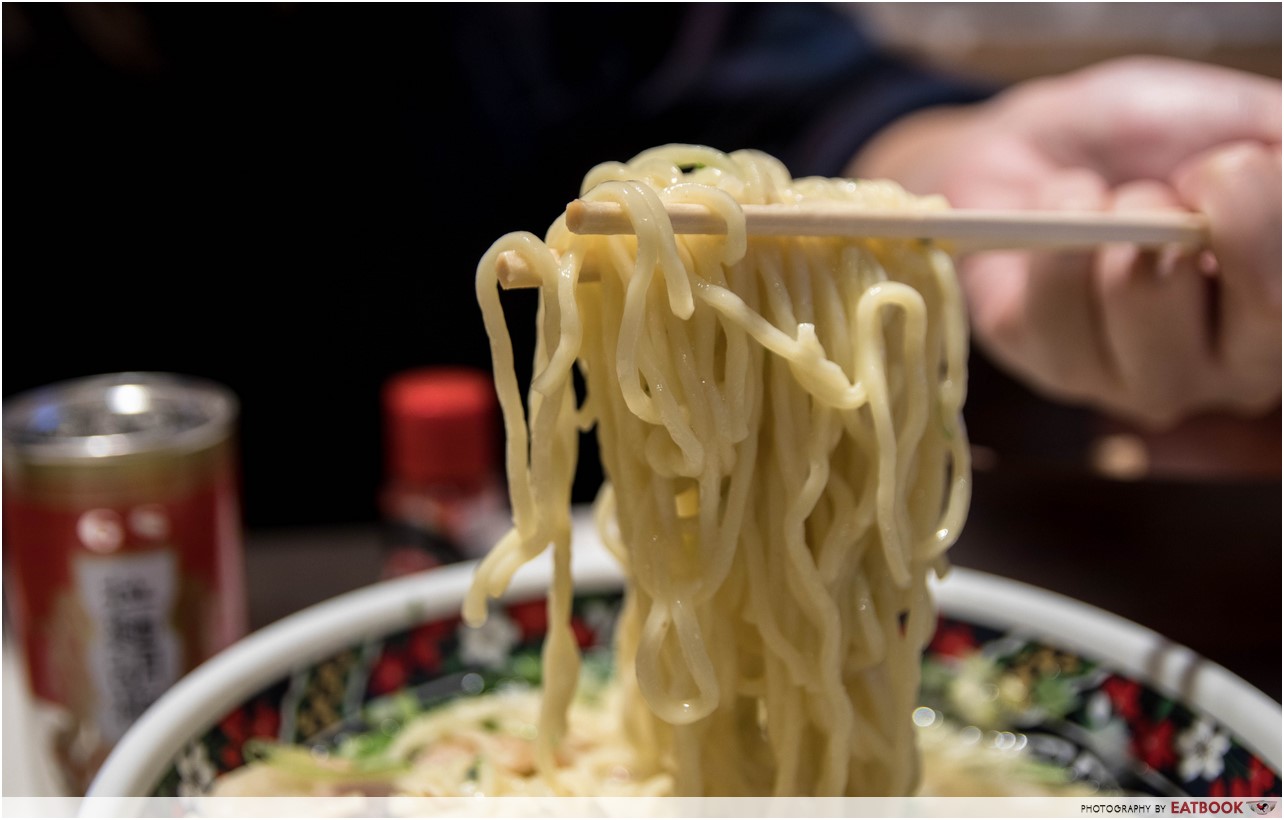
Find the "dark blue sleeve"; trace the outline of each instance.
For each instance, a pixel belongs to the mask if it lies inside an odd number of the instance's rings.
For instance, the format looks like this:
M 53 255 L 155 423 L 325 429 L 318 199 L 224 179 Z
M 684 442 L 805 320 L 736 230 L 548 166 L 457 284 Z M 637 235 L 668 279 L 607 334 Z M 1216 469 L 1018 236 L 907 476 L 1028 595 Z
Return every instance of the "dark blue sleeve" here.
M 624 159 L 653 144 L 693 141 L 725 150 L 756 148 L 780 157 L 796 175 L 837 175 L 862 143 L 897 118 L 927 106 L 978 101 L 992 90 L 924 69 L 889 54 L 861 31 L 855 18 L 824 4 L 625 4 L 506 6 L 483 14 L 470 12 L 459 23 L 460 61 L 488 118 L 509 123 L 501 152 L 518 159 L 564 157 L 583 168 L 602 159 Z
M 683 24 L 699 31 L 709 45 L 703 66 L 682 87 L 670 87 L 671 103 L 683 114 L 703 123 L 708 138 L 730 146 L 759 148 L 780 157 L 795 175 L 837 175 L 865 141 L 893 121 L 913 111 L 935 105 L 975 102 L 990 94 L 992 90 L 925 69 L 891 55 L 864 34 L 854 18 L 823 4 L 745 4 L 733 6 L 692 6 Z

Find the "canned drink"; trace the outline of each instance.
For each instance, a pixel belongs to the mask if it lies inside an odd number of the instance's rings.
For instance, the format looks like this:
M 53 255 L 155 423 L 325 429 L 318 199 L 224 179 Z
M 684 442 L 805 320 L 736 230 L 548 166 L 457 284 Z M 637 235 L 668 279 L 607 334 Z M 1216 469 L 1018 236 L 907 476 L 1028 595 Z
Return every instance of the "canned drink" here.
M 233 393 L 215 383 L 167 374 L 126 373 L 75 380 L 28 392 L 5 403 L 3 426 L 4 583 L 12 626 L 22 644 L 32 696 L 57 710 L 58 729 L 53 751 L 71 792 L 82 792 L 114 743 L 143 711 L 183 674 L 245 633 L 247 611 L 234 429 L 238 406 Z

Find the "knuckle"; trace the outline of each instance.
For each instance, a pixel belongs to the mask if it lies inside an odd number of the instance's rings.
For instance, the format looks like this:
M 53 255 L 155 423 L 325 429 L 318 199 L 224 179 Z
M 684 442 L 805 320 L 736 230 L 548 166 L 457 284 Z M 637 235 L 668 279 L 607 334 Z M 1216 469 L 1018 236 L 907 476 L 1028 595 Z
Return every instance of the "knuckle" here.
M 1236 143 L 1214 153 L 1210 158 L 1207 165 L 1207 172 L 1215 178 L 1238 177 L 1259 171 L 1265 155 L 1260 147 L 1250 143 Z

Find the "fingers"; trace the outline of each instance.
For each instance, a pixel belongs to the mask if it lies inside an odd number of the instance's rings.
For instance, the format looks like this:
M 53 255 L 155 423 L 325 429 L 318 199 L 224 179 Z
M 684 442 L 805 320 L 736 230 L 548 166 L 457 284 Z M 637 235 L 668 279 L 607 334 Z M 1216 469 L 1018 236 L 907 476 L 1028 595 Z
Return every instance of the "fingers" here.
M 1217 317 L 1214 353 L 1225 380 L 1223 388 L 1226 403 L 1250 410 L 1266 409 L 1279 401 L 1281 364 L 1281 168 L 1279 147 L 1241 142 L 1209 151 L 1192 159 L 1176 172 L 1174 185 L 1186 205 L 1204 213 L 1209 218 L 1212 250 L 1216 261 Z
M 1265 310 L 1279 314 L 1281 289 L 1280 188 L 1281 174 L 1280 149 L 1255 143 L 1237 143 L 1203 153 L 1184 164 L 1174 175 L 1175 189 L 1186 205 L 1207 215 L 1210 222 L 1213 251 L 1218 260 L 1225 287 Z
M 1211 347 L 1207 316 L 1207 279 L 1200 273 L 1198 252 L 1179 249 L 1143 250 L 1129 244 L 1103 246 L 1095 260 L 1093 282 L 1107 354 L 1117 381 L 1115 392 L 1103 395 L 1104 402 L 1155 425 L 1168 425 L 1208 400 L 1209 381 L 1203 377 L 1211 365 Z M 1182 209 L 1175 190 L 1159 182 L 1141 181 L 1122 185 L 1113 192 L 1109 209 L 1118 212 Z
M 1038 107 L 1024 124 L 1048 156 L 1058 164 L 1078 165 L 1095 168 L 1114 185 L 1137 179 L 1168 179 L 1177 167 L 1194 154 L 1233 141 L 1250 140 L 1273 145 L 1281 140 L 1281 100 L 1279 80 L 1200 63 L 1156 57 L 1131 57 L 1102 63 L 1065 76 L 1052 85 L 1051 93 L 1059 97 L 1059 105 Z M 1026 106 L 1033 108 L 1040 100 L 1032 99 Z
M 1111 389 L 1115 381 L 1112 363 L 1102 330 L 1100 308 L 1092 274 L 1094 251 L 1030 253 L 1026 305 L 1026 318 L 1039 330 L 1028 339 L 1029 352 L 1039 360 L 1039 372 L 1035 377 L 1047 387 L 1070 397 L 1080 398 Z M 1107 206 L 1109 193 L 1106 183 L 1101 177 L 1087 170 L 1078 169 L 1051 178 L 1040 190 L 1034 206 L 1045 210 L 1100 211 Z
M 1215 408 L 1257 411 L 1278 400 L 1280 365 L 1279 276 L 1279 201 L 1238 189 L 1271 174 L 1253 161 L 1229 174 L 1190 177 L 1185 196 L 1210 208 L 1219 272 L 1210 278 L 1200 252 L 1180 249 L 1144 250 L 1121 244 L 1081 253 L 990 253 L 965 259 L 960 269 L 977 339 L 995 359 L 1043 393 L 1054 398 L 1088 403 L 1151 426 L 1166 427 L 1194 413 Z M 1134 181 L 1109 190 L 1102 178 L 1084 170 L 1048 176 L 1023 205 L 1043 209 L 1137 211 L 1185 209 L 1177 189 L 1158 181 Z M 1279 170 L 1277 154 L 1272 185 L 1278 190 Z M 1233 222 L 1217 234 L 1225 218 Z
M 994 358 L 1047 394 L 1064 399 L 1081 399 L 1101 394 L 1114 382 L 1101 330 L 1096 295 L 1091 279 L 1092 252 L 1058 253 L 1001 253 L 980 254 L 964 261 L 962 271 L 964 288 L 971 307 L 975 334 Z M 1105 182 L 1095 174 L 1080 168 L 1052 174 L 1030 190 L 1023 207 L 1057 210 L 1101 210 L 1108 200 Z

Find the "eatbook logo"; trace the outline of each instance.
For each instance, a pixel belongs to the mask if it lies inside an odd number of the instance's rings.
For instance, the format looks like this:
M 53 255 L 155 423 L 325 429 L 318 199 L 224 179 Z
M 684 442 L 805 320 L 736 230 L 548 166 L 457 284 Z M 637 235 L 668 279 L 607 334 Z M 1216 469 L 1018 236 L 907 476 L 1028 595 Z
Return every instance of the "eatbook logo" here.
M 1249 809 L 1255 814 L 1261 816 L 1265 816 L 1272 812 L 1276 805 L 1275 801 L 1260 800 L 1249 803 Z

